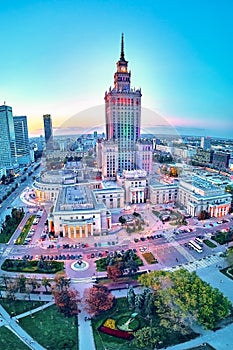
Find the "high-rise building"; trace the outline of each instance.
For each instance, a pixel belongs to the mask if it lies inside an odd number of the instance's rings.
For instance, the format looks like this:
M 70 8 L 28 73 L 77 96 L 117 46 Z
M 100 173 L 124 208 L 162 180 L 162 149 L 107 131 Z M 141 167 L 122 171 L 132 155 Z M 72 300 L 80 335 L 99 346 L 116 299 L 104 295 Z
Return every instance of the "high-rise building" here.
M 113 162 L 116 157 L 107 157 L 107 152 L 105 152 L 107 162 L 105 165 L 106 169 L 111 169 L 110 174 L 115 176 L 118 171 L 121 175 L 124 170 L 133 170 L 137 168 L 136 159 L 136 142 L 140 139 L 141 116 L 141 90 L 139 89 L 131 88 L 131 73 L 128 69 L 128 61 L 126 61 L 124 51 L 124 37 L 122 33 L 121 44 L 121 49 L 120 58 L 116 64 L 117 70 L 114 76 L 114 88 L 110 87 L 108 92 L 105 93 L 105 106 L 106 128 L 106 142 L 103 148 L 111 148 L 111 153 L 116 143 L 117 145 L 117 161 L 113 168 Z M 107 177 L 108 171 L 106 171 L 105 177 Z
M 14 116 L 13 118 L 15 134 L 16 149 L 16 153 L 17 161 L 19 165 L 25 165 L 30 163 L 31 161 L 30 153 L 29 140 L 28 134 L 27 117 L 25 116 Z
M 45 114 L 47 115 L 43 115 L 44 126 L 44 130 L 46 146 L 46 150 L 53 150 L 53 136 L 52 123 L 52 119 L 50 114 Z
M 200 145 L 203 150 L 207 150 L 211 149 L 211 144 L 210 137 L 201 137 L 201 145 Z
M 0 107 L 0 131 L 1 129 L 0 136 L 0 166 L 1 168 L 5 168 L 8 170 L 12 169 L 17 165 L 16 152 L 15 135 L 13 119 L 12 112 L 12 107 L 6 106 L 5 104 L 1 106 Z

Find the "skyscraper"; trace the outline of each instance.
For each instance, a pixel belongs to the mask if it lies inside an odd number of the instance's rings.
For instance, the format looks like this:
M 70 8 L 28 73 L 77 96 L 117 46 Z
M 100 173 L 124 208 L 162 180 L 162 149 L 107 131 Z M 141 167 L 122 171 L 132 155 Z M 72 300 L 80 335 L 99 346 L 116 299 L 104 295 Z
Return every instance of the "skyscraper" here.
M 53 137 L 52 122 L 51 115 L 49 114 L 45 114 L 47 115 L 43 115 L 44 126 L 44 130 L 46 146 L 46 150 L 53 150 Z
M 5 104 L 1 106 L 0 107 L 0 131 L 1 129 L 0 136 L 0 166 L 1 168 L 5 168 L 8 170 L 12 169 L 17 165 L 16 152 L 15 135 L 13 119 L 12 112 L 12 107 L 6 106 Z
M 106 177 L 108 177 L 108 169 L 112 168 L 113 161 L 117 156 L 117 160 L 114 166 L 114 172 L 110 172 L 112 176 L 115 171 L 115 177 L 117 172 L 121 173 L 125 170 L 132 170 L 136 169 L 136 142 L 140 139 L 141 116 L 141 90 L 139 89 L 131 88 L 131 73 L 128 69 L 128 61 L 126 61 L 124 51 L 124 37 L 122 33 L 121 42 L 121 49 L 120 58 L 116 64 L 117 70 L 114 76 L 114 88 L 110 87 L 108 92 L 105 93 L 105 106 L 106 128 L 106 139 L 105 146 L 111 150 L 111 152 L 105 152 L 106 156 L 104 160 L 106 168 Z M 117 143 L 118 152 L 113 155 L 112 151 Z
M 211 142 L 210 137 L 201 137 L 201 147 L 204 151 L 210 149 L 211 149 Z
M 17 161 L 19 165 L 24 165 L 29 164 L 31 160 L 28 134 L 27 117 L 25 116 L 14 116 L 13 118 L 15 134 L 16 150 Z

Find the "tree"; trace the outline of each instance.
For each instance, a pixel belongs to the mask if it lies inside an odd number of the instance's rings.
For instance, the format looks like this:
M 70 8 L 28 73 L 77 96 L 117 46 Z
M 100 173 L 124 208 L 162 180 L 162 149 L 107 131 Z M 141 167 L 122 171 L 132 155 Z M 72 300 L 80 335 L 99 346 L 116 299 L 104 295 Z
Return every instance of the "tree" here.
M 123 226 L 126 222 L 126 219 L 122 216 L 119 217 L 119 221 Z
M 135 273 L 139 270 L 138 263 L 134 260 L 132 259 L 134 258 L 130 258 L 125 264 L 125 268 L 129 269 L 128 270 L 128 275 L 131 275 Z
M 37 277 L 31 277 L 33 278 L 29 278 L 27 281 L 27 288 L 28 294 L 35 292 L 35 291 L 40 285 L 39 281 L 35 278 Z
M 16 298 L 15 293 L 16 293 L 18 289 L 18 286 L 16 282 L 17 281 L 13 281 L 11 280 L 6 291 L 6 298 L 10 300 L 16 300 Z
M 171 167 L 170 170 L 169 175 L 172 177 L 177 177 L 178 175 L 178 169 L 175 167 Z
M 158 343 L 160 339 L 155 328 L 151 327 L 144 327 L 135 332 L 135 337 L 133 341 L 137 347 L 144 349 L 150 350 L 151 349 L 156 349 L 155 347 Z
M 118 278 L 122 276 L 122 272 L 120 267 L 120 263 L 119 262 L 112 265 L 107 266 L 107 276 L 108 278 L 113 280 L 115 282 Z
M 65 288 L 67 289 L 60 291 L 56 291 L 56 289 L 53 293 L 55 301 L 55 303 L 58 307 L 59 311 L 65 315 L 65 317 L 70 317 L 74 315 L 76 315 L 80 312 L 78 308 L 78 304 L 80 301 L 80 297 L 78 291 L 75 290 L 70 288 Z
M 84 298 L 83 298 L 85 305 L 85 309 L 89 314 L 94 316 L 98 315 L 102 312 L 106 311 L 112 308 L 114 301 L 114 297 L 110 292 L 107 287 L 96 285 L 92 287 L 84 290 Z
M 48 293 L 48 287 L 51 287 L 51 284 L 48 278 L 47 277 L 43 277 L 42 280 L 41 284 L 42 284 L 43 287 L 44 285 L 46 293 Z
M 61 274 L 56 274 L 55 279 L 54 277 L 55 286 L 55 290 L 60 291 L 65 291 L 69 288 L 70 284 L 70 279 L 66 276 L 67 275 L 63 273 Z
M 130 287 L 127 294 L 127 298 L 130 308 L 134 308 L 135 306 L 135 293 L 132 287 Z
M 22 274 L 20 275 L 18 275 L 20 276 L 16 278 L 16 282 L 20 293 L 25 293 L 26 291 L 26 281 L 27 281 L 26 277 Z

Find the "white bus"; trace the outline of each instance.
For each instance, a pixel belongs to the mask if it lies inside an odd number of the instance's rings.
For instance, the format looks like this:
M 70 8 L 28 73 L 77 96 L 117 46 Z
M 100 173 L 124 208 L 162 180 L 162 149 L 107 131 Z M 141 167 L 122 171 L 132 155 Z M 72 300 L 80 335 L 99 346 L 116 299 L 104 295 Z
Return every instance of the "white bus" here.
M 199 253 L 202 253 L 203 250 L 201 246 L 192 240 L 187 244 L 190 244 L 188 245 Z
M 197 237 L 196 237 L 194 241 L 200 246 L 202 247 L 203 245 L 203 240 Z

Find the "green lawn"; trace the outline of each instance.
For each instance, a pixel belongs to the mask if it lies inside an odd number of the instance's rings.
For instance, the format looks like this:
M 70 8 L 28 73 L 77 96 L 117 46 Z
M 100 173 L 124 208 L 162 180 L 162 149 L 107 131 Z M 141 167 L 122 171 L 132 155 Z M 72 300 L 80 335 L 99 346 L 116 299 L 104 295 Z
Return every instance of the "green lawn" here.
M 58 261 L 44 261 L 44 265 L 40 267 L 39 262 L 40 261 L 34 260 L 26 260 L 10 259 L 6 259 L 3 264 L 2 263 L 1 269 L 5 271 L 17 272 L 32 273 L 40 273 L 53 274 L 64 270 L 64 262 Z
M 26 301 L 20 300 L 10 301 L 7 299 L 0 299 L 0 303 L 4 308 L 10 315 L 15 316 L 25 312 L 36 308 L 46 303 L 47 302 L 39 301 Z M 0 348 L 1 350 L 1 346 Z
M 134 311 L 129 309 L 129 306 L 126 298 L 118 298 L 113 308 L 98 316 L 92 320 L 92 325 L 94 338 L 95 342 L 96 350 L 113 350 L 117 349 L 121 350 L 138 350 L 135 346 L 134 340 L 130 341 L 111 336 L 98 331 L 98 328 L 109 318 L 115 320 L 117 324 L 122 317 L 126 317 L 130 318 Z M 190 328 L 189 330 L 189 334 L 183 335 L 177 332 L 167 331 L 164 346 L 175 345 L 175 344 L 184 342 L 197 336 Z M 150 321 L 141 315 L 137 314 L 137 319 L 140 323 L 139 329 L 148 326 L 158 327 L 161 328 L 159 324 L 159 318 L 155 315 L 151 321 Z
M 117 349 L 122 350 L 139 350 L 134 346 L 132 347 L 131 341 L 124 340 L 119 338 L 108 335 L 98 331 L 98 327 L 103 324 L 106 319 L 109 318 L 118 319 L 122 316 L 130 316 L 131 312 L 128 308 L 128 304 L 125 298 L 118 298 L 115 305 L 112 309 L 107 311 L 103 314 L 99 316 L 92 320 L 92 325 L 95 344 L 97 350 L 106 350 L 104 349 L 113 350 Z M 141 328 L 147 324 L 145 320 L 140 316 Z
M 5 350 L 28 350 L 29 348 L 12 332 L 8 329 L 4 327 L 0 327 L 0 349 Z
M 208 247 L 213 248 L 217 247 L 218 246 L 214 244 L 214 243 L 207 239 L 206 239 L 202 241 L 204 242 L 203 243 L 207 245 Z
M 24 243 L 25 239 L 26 238 L 31 227 L 34 219 L 35 219 L 35 217 L 37 216 L 34 215 L 30 216 L 23 228 L 15 244 L 18 245 L 22 245 Z
M 56 305 L 47 308 L 40 312 L 34 314 L 33 317 L 29 316 L 19 320 L 19 323 L 25 330 L 29 334 L 40 344 L 46 349 L 55 350 L 78 350 L 78 334 L 77 319 L 76 317 L 66 318 L 59 312 Z M 11 349 L 15 349 L 14 347 Z

